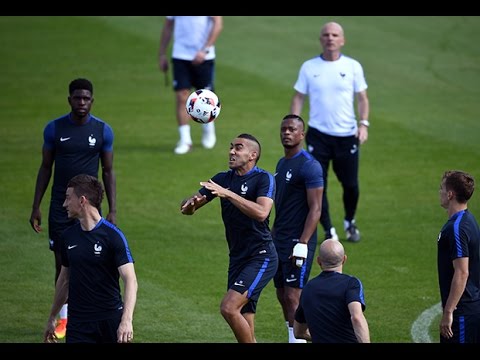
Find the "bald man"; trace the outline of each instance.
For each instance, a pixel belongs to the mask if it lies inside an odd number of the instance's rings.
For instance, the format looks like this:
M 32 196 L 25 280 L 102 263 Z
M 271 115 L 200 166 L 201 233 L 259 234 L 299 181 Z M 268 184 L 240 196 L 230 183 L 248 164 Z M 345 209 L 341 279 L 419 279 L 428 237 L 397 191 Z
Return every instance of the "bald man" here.
M 370 343 L 370 338 L 368 324 L 363 312 L 366 308 L 362 284 L 360 280 L 353 276 L 342 273 L 343 266 L 347 258 L 343 246 L 339 241 L 328 239 L 321 243 L 317 261 L 323 271 L 318 276 L 310 280 L 301 293 L 300 302 L 295 314 L 294 329 L 295 338 L 302 338 L 315 343 Z
M 291 114 L 301 115 L 305 97 L 309 98 L 309 105 L 308 129 L 305 139 L 308 151 L 321 163 L 323 169 L 324 189 L 320 222 L 325 232 L 325 239 L 338 239 L 337 232 L 330 217 L 327 193 L 327 180 L 330 161 L 334 172 L 343 189 L 343 202 L 344 218 L 343 225 L 346 240 L 353 242 L 360 242 L 360 233 L 355 218 L 359 197 L 359 184 L 358 177 L 360 145 L 364 144 L 368 139 L 369 117 L 369 100 L 367 94 L 367 85 L 362 66 L 358 61 L 342 53 L 342 49 L 345 44 L 344 30 L 340 24 L 333 22 L 329 22 L 322 26 L 319 38 L 323 53 L 304 62 L 301 67 L 294 88 L 295 92 L 291 101 Z

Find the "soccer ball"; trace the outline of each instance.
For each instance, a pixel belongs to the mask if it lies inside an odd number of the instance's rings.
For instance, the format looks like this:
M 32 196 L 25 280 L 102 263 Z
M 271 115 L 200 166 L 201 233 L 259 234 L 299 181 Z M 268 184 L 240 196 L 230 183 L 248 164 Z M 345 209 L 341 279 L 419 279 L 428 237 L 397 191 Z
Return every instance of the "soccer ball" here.
M 212 91 L 207 89 L 200 89 L 191 93 L 186 102 L 186 111 L 190 116 L 193 121 L 204 124 L 215 120 L 219 116 L 221 108 L 221 104 L 219 99 L 217 95 Z

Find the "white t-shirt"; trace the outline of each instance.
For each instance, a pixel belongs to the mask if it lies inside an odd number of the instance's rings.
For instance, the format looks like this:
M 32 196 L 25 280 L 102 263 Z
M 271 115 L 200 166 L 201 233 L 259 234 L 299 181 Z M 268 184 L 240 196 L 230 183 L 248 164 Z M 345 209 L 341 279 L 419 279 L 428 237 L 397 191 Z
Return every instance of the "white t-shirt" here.
M 192 61 L 199 50 L 203 49 L 207 41 L 213 25 L 213 21 L 210 16 L 167 16 L 166 18 L 170 20 L 174 20 L 172 58 L 177 59 Z M 205 57 L 205 60 L 210 60 L 215 58 L 215 46 L 211 46 L 208 53 Z
M 363 69 L 359 62 L 349 57 L 342 54 L 338 60 L 334 61 L 325 61 L 319 56 L 304 62 L 300 68 L 298 78 L 294 86 L 295 90 L 303 94 L 308 95 L 309 99 L 310 110 L 308 123 L 309 127 L 313 127 L 323 133 L 334 136 L 348 136 L 355 135 L 357 131 L 357 123 L 354 106 L 355 98 L 355 94 L 368 88 L 364 75 Z

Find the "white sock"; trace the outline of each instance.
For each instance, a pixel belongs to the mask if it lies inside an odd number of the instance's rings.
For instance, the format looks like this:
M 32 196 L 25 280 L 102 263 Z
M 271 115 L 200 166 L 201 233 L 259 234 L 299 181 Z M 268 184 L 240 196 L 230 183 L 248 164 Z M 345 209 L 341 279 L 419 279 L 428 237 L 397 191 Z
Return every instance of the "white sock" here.
M 186 124 L 187 125 L 182 125 L 178 127 L 180 138 L 181 143 L 192 144 L 192 142 L 190 130 L 190 125 Z
M 214 134 L 215 132 L 215 126 L 213 121 L 209 123 L 207 123 L 202 125 L 203 129 L 203 133 L 206 134 Z
M 67 318 L 68 310 L 68 304 L 64 304 L 61 309 L 59 313 L 60 320 L 61 319 L 65 319 Z
M 289 326 L 289 322 L 287 321 L 286 320 L 286 324 L 288 331 L 289 343 L 306 343 L 308 342 L 304 339 L 299 339 L 295 338 L 293 329 L 294 328 Z
M 350 225 L 351 224 L 355 224 L 355 219 L 354 220 L 353 218 L 351 222 L 347 220 L 344 220 L 344 229 L 347 230 Z

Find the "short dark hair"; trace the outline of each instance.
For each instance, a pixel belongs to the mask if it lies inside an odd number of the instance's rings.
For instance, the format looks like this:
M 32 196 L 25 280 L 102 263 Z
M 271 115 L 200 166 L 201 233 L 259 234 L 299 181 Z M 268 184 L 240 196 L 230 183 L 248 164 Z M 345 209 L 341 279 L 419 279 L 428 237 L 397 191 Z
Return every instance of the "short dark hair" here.
M 261 146 L 259 142 L 253 135 L 245 133 L 243 133 L 241 134 L 236 137 L 241 138 L 242 138 L 250 140 L 254 142 L 258 145 L 258 155 L 256 160 L 256 164 L 259 161 L 261 153 Z
M 67 186 L 72 188 L 77 197 L 84 196 L 88 199 L 89 203 L 95 207 L 100 210 L 102 201 L 104 196 L 104 190 L 101 182 L 95 177 L 90 175 L 84 174 L 79 174 L 70 179 Z
M 295 119 L 302 123 L 303 127 L 304 130 L 305 128 L 305 123 L 302 117 L 298 115 L 294 114 L 288 114 L 287 116 L 286 114 L 282 120 L 282 122 L 289 119 Z
M 442 178 L 445 182 L 445 187 L 447 191 L 450 190 L 455 193 L 455 197 L 458 202 L 463 204 L 468 202 L 473 194 L 475 187 L 475 182 L 473 177 L 469 174 L 463 171 L 457 170 L 449 170 L 444 173 Z
M 82 78 L 78 78 L 70 82 L 69 87 L 69 94 L 71 94 L 76 90 L 88 90 L 93 96 L 93 84 L 88 79 Z

